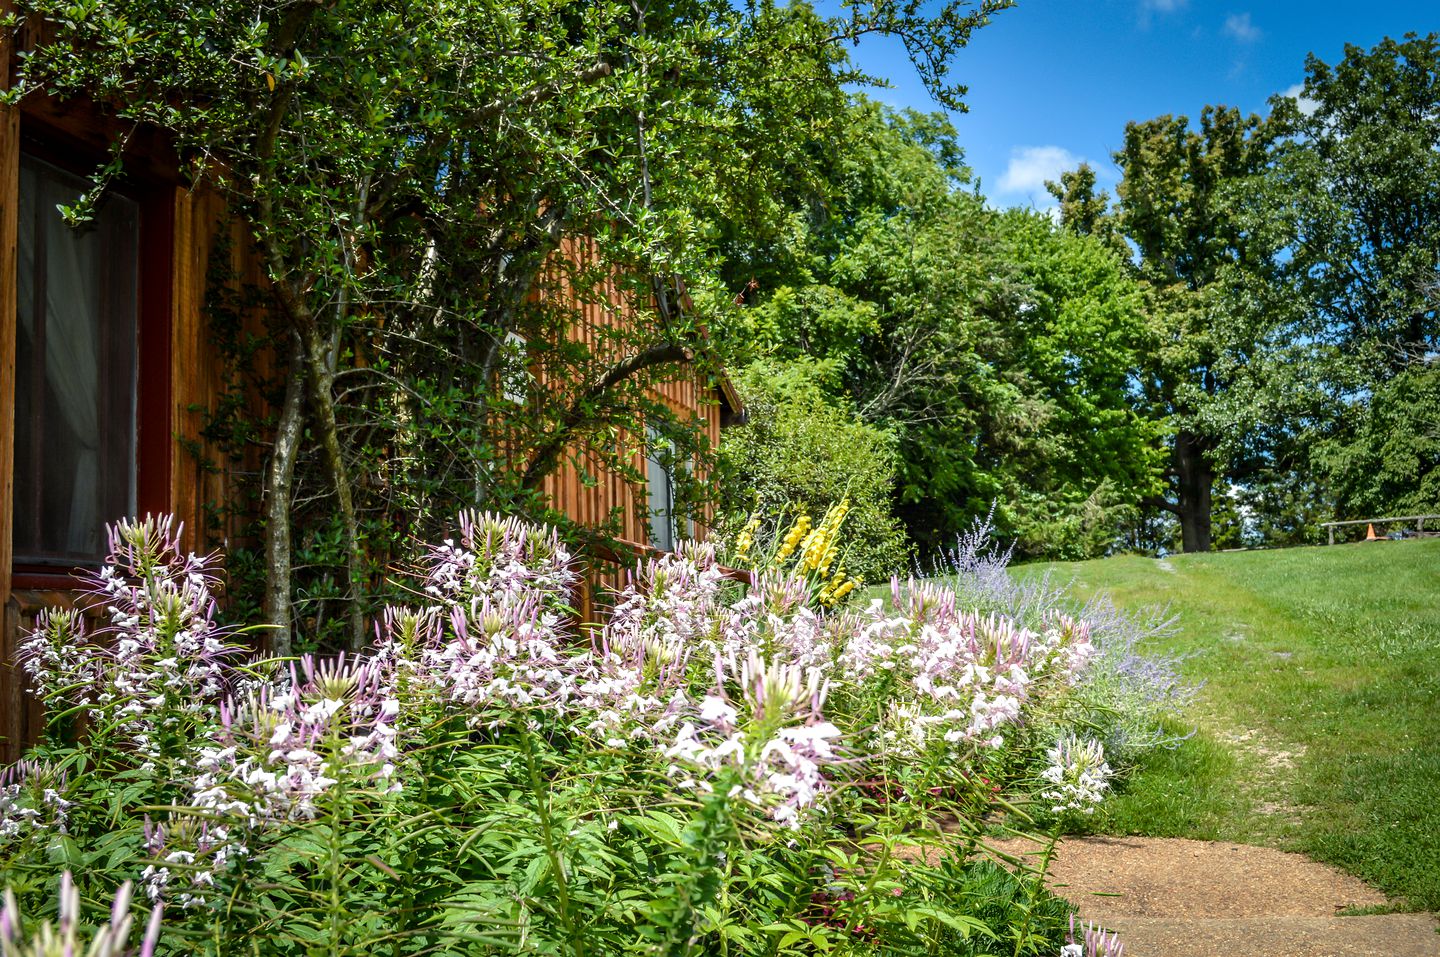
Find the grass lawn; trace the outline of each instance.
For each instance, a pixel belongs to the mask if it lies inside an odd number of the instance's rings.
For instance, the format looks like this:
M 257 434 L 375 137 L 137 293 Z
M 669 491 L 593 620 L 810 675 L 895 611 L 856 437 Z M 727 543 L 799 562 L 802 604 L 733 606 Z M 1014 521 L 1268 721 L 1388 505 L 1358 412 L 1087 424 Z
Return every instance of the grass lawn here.
M 1205 686 L 1186 717 L 1199 729 L 1190 741 L 1150 762 L 1093 822 L 1097 831 L 1261 843 L 1300 851 L 1356 874 L 1419 910 L 1440 911 L 1440 539 L 1173 557 L 1163 561 L 1128 556 L 1081 563 L 1021 566 L 1017 576 L 1051 574 L 1056 583 L 1070 582 L 1078 597 L 1106 590 L 1122 609 L 1165 604 L 1178 616 L 1178 632 L 1158 650 L 1186 655 L 1181 671 Z

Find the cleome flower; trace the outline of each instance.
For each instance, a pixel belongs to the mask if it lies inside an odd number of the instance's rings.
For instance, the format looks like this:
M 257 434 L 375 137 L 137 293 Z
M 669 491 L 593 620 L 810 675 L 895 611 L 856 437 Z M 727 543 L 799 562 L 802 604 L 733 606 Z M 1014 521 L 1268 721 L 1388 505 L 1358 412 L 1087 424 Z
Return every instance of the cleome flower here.
M 261 687 L 242 700 L 228 699 L 221 708 L 219 740 L 199 751 L 192 806 L 212 813 L 244 817 L 252 827 L 264 821 L 313 818 L 317 800 L 343 778 L 390 790 L 399 787 L 393 780 L 397 752 L 395 722 L 399 712 L 399 700 L 386 695 L 382 670 L 374 660 L 318 662 L 310 655 L 302 657 L 298 671 L 292 663 L 288 681 Z
M 247 858 L 248 850 L 243 839 L 243 825 L 174 813 L 165 823 L 156 823 L 146 818 L 144 828 L 145 844 L 150 860 L 141 873 L 140 880 L 148 897 L 155 902 L 170 901 L 186 909 L 205 906 L 210 902 L 217 877 L 226 873 L 235 862 Z
M 572 567 L 572 557 L 561 541 L 557 530 L 491 514 L 466 511 L 458 515 L 459 536 L 430 548 L 425 561 L 424 586 L 426 594 L 445 604 L 472 605 L 478 601 L 488 601 L 493 608 L 516 602 L 538 605 L 539 614 L 553 624 L 568 611 L 572 591 L 580 578 Z
M 1092 814 L 1108 789 L 1112 770 L 1106 762 L 1103 748 L 1097 740 L 1082 740 L 1071 734 L 1065 734 L 1047 753 L 1048 766 L 1041 774 L 1041 778 L 1051 786 L 1041 792 L 1041 798 L 1050 803 L 1052 812 L 1059 814 L 1070 812 Z
M 1062 946 L 1059 957 L 1124 957 L 1124 946 L 1117 934 L 1105 931 L 1099 927 L 1087 922 L 1081 927 L 1078 937 L 1075 918 L 1072 913 L 1066 938 L 1066 944 Z
M 881 718 L 885 744 L 916 754 L 936 746 L 959 758 L 959 748 L 999 748 L 1008 729 L 1020 723 L 1031 701 L 1051 688 L 1072 685 L 1093 656 L 1087 627 L 1067 619 L 1037 634 L 1000 615 L 981 615 L 959 609 L 954 592 L 928 584 L 914 584 L 905 592 L 893 581 L 890 609 L 878 598 L 863 612 L 846 617 L 848 637 L 837 660 L 838 675 L 853 687 L 884 686 L 888 689 L 889 711 Z
M 104 610 L 106 623 L 92 630 L 79 610 L 48 610 L 38 615 L 37 624 L 21 647 L 22 664 L 42 697 L 53 704 L 77 706 L 96 723 L 111 726 L 146 766 L 163 755 L 181 757 L 188 737 L 195 727 L 213 719 L 220 699 L 226 691 L 226 659 L 238 652 L 216 621 L 214 558 L 181 551 L 182 526 L 169 517 L 148 517 L 142 521 L 122 521 L 109 527 L 109 554 L 99 571 L 82 576 Z
M 717 666 L 717 685 L 682 722 L 664 756 L 673 761 L 668 773 L 683 787 L 712 791 L 715 780 L 730 772 L 741 782 L 731 792 L 751 804 L 768 810 L 773 820 L 794 827 L 799 825 L 802 813 L 818 803 L 827 789 L 824 768 L 841 760 L 835 747 L 842 733 L 821 714 L 828 688 L 818 670 L 776 660 L 763 660 L 753 650 L 743 662 L 729 662 L 729 673 Z M 726 688 L 739 686 L 735 695 L 728 694 Z
M 693 647 L 723 645 L 727 642 L 728 621 L 722 593 L 724 577 L 716 559 L 714 546 L 689 543 L 678 553 L 650 559 L 638 565 L 630 583 L 618 597 L 611 617 L 604 627 L 605 641 L 612 647 L 633 647 L 648 643 L 669 647 Z
M 49 835 L 66 833 L 68 813 L 73 802 L 66 798 L 67 774 L 63 769 L 57 770 L 48 763 L 29 760 L 22 760 L 0 772 L 0 848 L 10 847 L 27 840 L 49 841 Z
M 112 903 L 109 922 L 97 930 L 87 946 L 81 942 L 79 929 L 80 897 L 68 870 L 62 873 L 58 914 L 58 927 L 45 922 L 27 937 L 23 919 L 13 893 L 8 887 L 5 891 L 3 906 L 0 910 L 0 951 L 7 957 L 77 957 L 82 954 L 92 957 L 127 957 L 133 953 L 141 957 L 153 957 L 160 934 L 163 909 L 158 903 L 152 910 L 138 951 L 131 951 L 129 944 L 133 919 L 129 912 L 133 886 L 128 881 L 119 888 Z

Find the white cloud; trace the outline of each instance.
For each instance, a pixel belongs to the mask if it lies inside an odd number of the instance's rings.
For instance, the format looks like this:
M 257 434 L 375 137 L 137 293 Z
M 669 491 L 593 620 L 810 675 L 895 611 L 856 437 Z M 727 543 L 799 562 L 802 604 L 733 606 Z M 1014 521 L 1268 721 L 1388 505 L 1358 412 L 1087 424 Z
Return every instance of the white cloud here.
M 1139 7 L 1138 24 L 1141 29 L 1148 31 L 1155 15 L 1163 15 L 1175 13 L 1188 5 L 1188 0 L 1139 0 Z
M 1299 111 L 1306 116 L 1312 116 L 1318 108 L 1319 103 L 1313 99 L 1303 96 L 1303 84 L 1296 83 L 1283 92 L 1283 96 L 1296 100 Z
M 1047 180 L 1058 181 L 1061 173 L 1075 168 L 1083 161 L 1080 157 L 1059 146 L 1048 145 L 1035 147 L 1019 147 L 1012 149 L 1008 165 L 1000 180 L 999 189 L 1002 193 L 1024 195 L 1033 201 L 1038 198 L 1045 202 L 1049 198 L 1044 185 Z
M 1252 21 L 1252 15 L 1248 12 L 1237 14 L 1231 14 L 1226 18 L 1223 29 L 1226 35 L 1242 43 L 1252 43 L 1260 39 L 1262 32 Z

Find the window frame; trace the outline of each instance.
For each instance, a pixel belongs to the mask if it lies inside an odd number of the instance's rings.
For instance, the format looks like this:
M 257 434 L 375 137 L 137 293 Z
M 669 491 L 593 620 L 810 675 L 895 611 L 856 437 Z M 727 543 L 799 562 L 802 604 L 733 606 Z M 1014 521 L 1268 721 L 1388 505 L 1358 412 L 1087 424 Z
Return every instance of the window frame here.
M 170 413 L 172 402 L 171 337 L 174 261 L 175 184 L 143 168 L 127 168 L 124 182 L 114 190 L 137 204 L 139 217 L 137 267 L 135 437 L 135 502 L 138 515 L 168 511 L 173 446 Z M 18 152 L 80 177 L 89 177 L 106 155 L 58 129 L 22 114 Z M 58 565 L 18 562 L 12 556 L 11 583 L 12 590 L 74 590 L 73 569 L 98 567 L 98 563 L 77 562 L 70 570 Z M 5 520 L 13 530 L 15 502 Z M 18 295 L 18 283 L 12 276 L 9 295 Z M 9 396 L 13 415 L 15 397 Z

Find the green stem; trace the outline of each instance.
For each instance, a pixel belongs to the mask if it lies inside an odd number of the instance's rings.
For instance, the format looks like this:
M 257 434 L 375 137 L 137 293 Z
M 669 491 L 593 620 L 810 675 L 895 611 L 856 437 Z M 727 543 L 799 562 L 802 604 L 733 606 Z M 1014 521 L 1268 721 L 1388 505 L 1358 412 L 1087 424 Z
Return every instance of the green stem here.
M 1015 957 L 1021 957 L 1023 949 L 1028 937 L 1034 910 L 1037 905 L 1054 851 L 1059 841 L 1059 823 L 1051 832 L 1051 834 L 1042 857 L 1039 869 L 1031 888 L 1030 899 L 1024 911 L 1024 918 L 1018 933 L 1015 952 Z
M 559 904 L 561 921 L 576 957 L 584 957 L 585 951 L 583 940 L 573 920 L 564 865 L 554 838 L 552 823 L 548 809 L 548 795 L 539 775 L 530 734 L 530 730 L 527 726 L 520 735 L 532 792 L 535 798 L 542 836 L 556 882 L 556 894 Z

